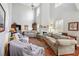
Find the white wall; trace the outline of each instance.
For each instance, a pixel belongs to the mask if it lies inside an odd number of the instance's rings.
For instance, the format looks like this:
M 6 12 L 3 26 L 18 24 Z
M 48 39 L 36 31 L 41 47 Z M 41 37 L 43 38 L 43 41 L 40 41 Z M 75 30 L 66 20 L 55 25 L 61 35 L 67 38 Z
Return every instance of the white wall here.
M 45 26 L 49 25 L 50 19 L 50 4 L 48 3 L 42 3 L 44 4 L 40 4 L 40 15 L 36 18 L 37 22 L 37 24 Z M 48 28 L 38 28 L 42 31 L 47 31 L 48 33 Z
M 45 26 L 49 24 L 50 16 L 50 11 L 49 13 L 50 9 L 50 4 L 48 3 L 44 4 L 46 3 L 42 4 L 41 5 L 40 9 L 41 8 L 40 12 L 41 10 L 41 25 L 45 25 Z
M 4 54 L 4 47 L 6 43 L 7 45 L 8 39 L 8 33 L 10 25 L 11 15 L 11 10 L 10 12 L 11 8 L 11 4 L 6 4 L 2 3 L 2 5 L 5 10 L 6 14 L 5 27 L 5 31 L 0 33 L 0 56 L 3 56 Z
M 64 23 L 61 23 L 61 25 L 60 24 L 57 24 L 57 26 L 55 28 L 61 32 L 65 32 L 65 31 L 68 31 L 66 30 L 67 29 L 65 25 L 65 23 L 67 23 L 69 21 L 69 18 L 76 18 L 79 15 L 76 15 L 76 14 L 79 14 L 77 13 L 78 12 L 77 10 L 75 4 L 72 3 L 69 4 L 69 3 L 62 4 L 61 6 L 59 6 L 59 7 L 55 8 L 55 19 L 56 21 L 60 21 L 63 20 Z M 63 28 L 60 28 L 63 27 Z M 68 20 L 67 19 L 68 19 Z M 67 21 L 66 20 L 67 20 Z
M 55 19 L 55 14 L 56 16 L 55 11 L 55 3 L 50 3 L 50 12 L 49 10 L 50 14 L 50 23 L 51 21 L 54 27 Z
M 11 22 L 16 22 L 18 24 L 22 25 L 22 31 L 24 26 L 24 25 L 28 25 L 30 27 L 27 29 L 31 30 L 32 28 L 33 17 L 33 13 L 32 9 L 28 7 L 25 5 L 17 3 L 13 3 L 15 4 L 12 4 L 12 19 L 13 21 Z
M 79 31 L 68 31 L 68 23 L 71 22 L 79 22 L 79 9 L 78 11 L 75 5 L 76 4 L 70 3 L 71 4 L 67 3 L 65 4 L 63 4 L 55 9 L 55 15 L 56 13 L 55 19 L 56 21 L 59 20 L 63 19 L 63 25 L 61 22 L 61 24 L 63 28 L 60 28 L 62 27 L 58 24 L 57 26 L 59 27 L 55 29 L 62 31 L 63 32 L 65 32 L 71 35 L 79 37 Z M 77 38 L 78 43 L 79 45 L 79 38 Z

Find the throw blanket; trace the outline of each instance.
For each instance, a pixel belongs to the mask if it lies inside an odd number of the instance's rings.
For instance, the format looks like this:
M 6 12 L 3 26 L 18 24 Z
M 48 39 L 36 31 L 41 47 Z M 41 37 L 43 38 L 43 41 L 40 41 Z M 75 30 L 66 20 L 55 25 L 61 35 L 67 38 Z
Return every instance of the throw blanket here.
M 24 43 L 20 41 L 12 40 L 14 41 L 11 41 L 9 42 L 10 46 L 9 50 L 10 48 L 10 56 L 28 56 L 26 55 L 33 56 L 40 56 L 44 55 L 44 48 L 42 47 L 40 47 L 30 43 Z

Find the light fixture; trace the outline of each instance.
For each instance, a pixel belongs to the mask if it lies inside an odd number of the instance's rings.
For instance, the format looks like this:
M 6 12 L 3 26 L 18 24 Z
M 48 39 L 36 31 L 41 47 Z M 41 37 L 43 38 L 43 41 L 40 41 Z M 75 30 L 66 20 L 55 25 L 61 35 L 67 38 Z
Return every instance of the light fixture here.
M 34 4 L 32 2 L 31 8 L 32 6 L 32 11 L 34 8 Z

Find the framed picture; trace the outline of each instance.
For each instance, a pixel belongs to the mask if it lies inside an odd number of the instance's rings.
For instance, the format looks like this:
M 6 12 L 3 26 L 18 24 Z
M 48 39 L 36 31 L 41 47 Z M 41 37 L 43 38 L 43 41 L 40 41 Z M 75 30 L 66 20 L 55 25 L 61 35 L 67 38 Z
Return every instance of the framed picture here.
M 69 23 L 68 24 L 68 30 L 71 31 L 78 31 L 79 29 L 78 30 L 79 24 L 79 22 L 71 22 Z
M 28 25 L 24 25 L 24 30 L 27 31 L 28 31 Z
M 0 3 L 0 32 L 3 32 L 5 29 L 5 11 L 2 5 Z

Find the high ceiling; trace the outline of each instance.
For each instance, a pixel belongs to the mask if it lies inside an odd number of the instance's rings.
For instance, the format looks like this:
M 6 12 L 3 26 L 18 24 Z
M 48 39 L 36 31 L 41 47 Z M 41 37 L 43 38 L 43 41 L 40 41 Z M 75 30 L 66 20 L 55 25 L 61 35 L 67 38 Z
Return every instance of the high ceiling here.
M 33 5 L 35 9 L 37 7 L 41 4 L 39 3 L 21 3 L 21 4 L 26 6 L 30 8 L 32 8 L 32 4 Z M 56 8 L 62 5 L 63 4 L 65 3 L 54 3 Z M 79 3 L 74 3 L 75 7 L 76 5 L 77 10 L 79 10 Z
M 23 3 L 23 5 L 25 5 L 29 7 L 33 7 L 31 6 L 33 5 L 35 9 L 37 7 L 41 4 L 39 3 Z

